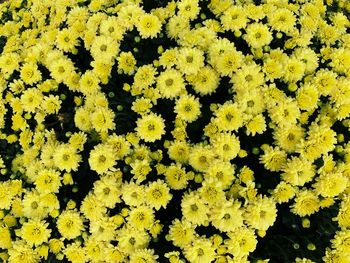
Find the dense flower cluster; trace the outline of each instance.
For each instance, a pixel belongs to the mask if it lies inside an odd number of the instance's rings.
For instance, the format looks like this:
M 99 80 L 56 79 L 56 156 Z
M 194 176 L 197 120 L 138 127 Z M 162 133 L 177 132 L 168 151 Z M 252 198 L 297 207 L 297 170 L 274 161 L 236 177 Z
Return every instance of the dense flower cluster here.
M 110 0 L 11 0 L 0 5 L 0 88 L 2 95 L 0 102 L 0 258 L 5 262 L 14 263 L 57 262 L 67 260 L 74 263 L 95 262 L 199 262 L 269 262 L 268 255 L 251 256 L 276 221 L 281 206 L 287 207 L 292 217 L 301 218 L 303 227 L 307 228 L 314 222 L 308 218 L 329 208 L 335 209 L 336 232 L 317 260 L 294 253 L 294 262 L 350 262 L 350 79 L 350 4 L 345 0 L 262 0 L 184 0 L 174 1 Z M 310 242 L 308 250 L 320 249 Z

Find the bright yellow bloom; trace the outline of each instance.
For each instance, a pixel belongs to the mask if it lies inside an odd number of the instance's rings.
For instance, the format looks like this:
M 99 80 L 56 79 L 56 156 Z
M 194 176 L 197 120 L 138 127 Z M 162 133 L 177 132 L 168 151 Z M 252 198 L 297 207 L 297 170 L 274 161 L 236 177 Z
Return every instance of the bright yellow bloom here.
M 33 220 L 28 220 L 30 221 L 24 223 L 22 226 L 21 231 L 21 235 L 22 239 L 26 241 L 29 245 L 34 246 L 38 246 L 45 242 L 47 242 L 50 236 L 51 231 L 48 227 L 48 223 L 43 222 L 45 221 Z
M 70 210 L 66 210 L 62 212 L 58 218 L 57 223 L 57 228 L 59 232 L 62 236 L 63 237 L 67 239 L 73 239 L 81 235 L 82 231 L 84 228 L 82 219 L 78 212 Z
M 161 139 L 162 135 L 165 134 L 165 126 L 164 121 L 162 117 L 153 113 L 150 114 L 142 117 L 137 120 L 137 126 L 136 131 L 141 139 L 142 139 L 147 142 L 153 142 L 157 140 Z

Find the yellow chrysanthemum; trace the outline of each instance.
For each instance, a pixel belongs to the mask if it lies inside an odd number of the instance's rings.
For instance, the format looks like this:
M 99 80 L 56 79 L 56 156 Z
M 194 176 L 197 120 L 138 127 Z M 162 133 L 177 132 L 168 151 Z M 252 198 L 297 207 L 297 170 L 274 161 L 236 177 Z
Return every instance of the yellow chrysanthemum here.
M 194 224 L 199 225 L 204 225 L 208 220 L 208 207 L 205 203 L 203 199 L 197 194 L 193 192 L 190 193 L 185 195 L 184 195 L 181 202 L 181 210 L 183 215 L 186 220 Z
M 136 23 L 136 27 L 139 32 L 141 37 L 144 38 L 153 38 L 157 36 L 157 35 L 160 31 L 161 27 L 161 23 L 157 16 L 156 16 L 152 14 L 146 14 L 148 13 L 141 15 L 137 24 Z
M 78 212 L 70 210 L 64 210 L 59 216 L 57 220 L 57 228 L 59 232 L 62 236 L 63 237 L 67 239 L 73 239 L 81 235 L 82 231 L 84 228 L 82 219 Z
M 29 245 L 34 246 L 38 246 L 45 242 L 47 242 L 50 236 L 51 231 L 48 227 L 48 223 L 43 222 L 45 221 L 33 220 L 28 220 L 30 221 L 24 223 L 22 226 L 21 231 L 21 235 L 22 239 L 26 241 Z
M 57 168 L 62 171 L 64 170 L 68 172 L 73 171 L 71 170 L 75 171 L 78 169 L 79 163 L 81 160 L 81 156 L 77 153 L 77 149 L 71 145 L 69 144 L 60 144 L 56 149 L 53 155 L 54 163 Z
M 257 23 L 253 23 L 248 26 L 246 30 L 247 32 L 244 38 L 251 47 L 255 48 L 259 48 L 269 44 L 272 40 L 272 34 L 267 26 L 263 24 Z
M 184 47 L 179 50 L 179 53 L 177 59 L 177 64 L 176 62 L 177 67 L 182 73 L 187 74 L 196 74 L 204 65 L 204 52 L 197 48 L 192 48 Z
M 128 220 L 128 224 L 130 224 L 133 228 L 140 229 L 149 229 L 153 223 L 154 221 L 154 214 L 153 210 L 150 207 L 142 205 L 135 208 L 132 208 L 129 214 Z
M 153 142 L 157 140 L 161 139 L 162 135 L 165 134 L 165 126 L 164 121 L 162 117 L 153 113 L 150 114 L 142 117 L 137 120 L 137 126 L 136 131 L 141 139 L 142 139 L 147 142 Z
M 319 200 L 314 192 L 309 190 L 302 190 L 297 193 L 296 196 L 294 204 L 291 207 L 291 211 L 295 214 L 301 216 L 301 217 L 310 215 L 318 211 L 319 209 Z
M 239 129 L 243 124 L 243 115 L 241 110 L 236 103 L 225 103 L 225 104 L 219 107 L 215 113 L 216 117 L 216 123 L 218 126 L 220 130 L 227 131 L 234 131 Z
M 258 230 L 263 230 L 263 231 L 267 230 L 270 226 L 272 226 L 276 219 L 277 215 L 277 210 L 275 202 L 271 199 L 267 197 L 260 197 L 255 200 L 255 201 L 251 203 L 246 207 L 245 220 L 250 226 Z
M 112 110 L 106 107 L 99 107 L 95 109 L 95 110 L 90 116 L 90 118 L 91 124 L 94 129 L 99 132 L 106 132 L 109 130 L 113 130 L 115 127 L 115 121 L 114 123 L 115 114 Z
M 189 95 L 185 95 L 183 96 L 182 96 L 177 100 L 175 105 L 174 110 L 179 118 L 189 123 L 194 121 L 199 117 L 200 113 L 200 109 L 201 105 L 198 99 L 193 96 Z
M 113 148 L 106 144 L 100 144 L 96 146 L 95 146 L 93 150 L 90 152 L 89 161 L 90 168 L 100 174 L 106 173 L 109 170 L 116 164 L 116 159 L 114 154 L 113 153 Z
M 61 180 L 60 173 L 52 169 L 44 169 L 40 171 L 39 171 L 38 175 L 35 181 L 36 189 L 37 189 L 39 193 L 43 194 L 52 193 L 57 193 L 59 190 L 60 185 L 61 187 Z
M 31 63 L 25 63 L 21 68 L 20 72 L 20 76 L 24 83 L 31 85 L 36 83 L 42 79 L 42 76 L 40 71 L 38 68 L 37 64 Z
M 155 182 L 151 182 L 145 190 L 146 203 L 147 203 L 153 208 L 158 211 L 161 207 L 165 208 L 172 197 L 172 194 L 170 194 L 170 190 L 166 184 L 162 180 L 158 180 Z
M 162 96 L 162 97 L 167 98 L 174 98 L 181 94 L 185 89 L 185 85 L 184 80 L 181 73 L 178 71 L 174 69 L 169 69 L 160 73 L 160 74 L 157 79 L 157 88 Z
M 200 239 L 195 239 L 193 243 L 189 245 L 184 248 L 184 253 L 185 257 L 189 260 L 189 262 L 197 263 L 206 262 L 211 262 L 215 259 L 216 255 L 215 249 L 210 240 L 206 239 L 198 238 Z

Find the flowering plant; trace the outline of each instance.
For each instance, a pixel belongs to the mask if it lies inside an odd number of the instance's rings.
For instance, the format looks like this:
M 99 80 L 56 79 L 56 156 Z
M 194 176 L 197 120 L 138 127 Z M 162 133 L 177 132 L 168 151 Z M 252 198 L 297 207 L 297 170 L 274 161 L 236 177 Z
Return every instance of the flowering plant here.
M 87 262 L 201 262 L 350 262 L 350 76 L 350 4 L 345 0 L 175 0 L 12 0 L 0 4 L 0 220 L 0 260 L 11 263 L 60 262 L 82 263 Z

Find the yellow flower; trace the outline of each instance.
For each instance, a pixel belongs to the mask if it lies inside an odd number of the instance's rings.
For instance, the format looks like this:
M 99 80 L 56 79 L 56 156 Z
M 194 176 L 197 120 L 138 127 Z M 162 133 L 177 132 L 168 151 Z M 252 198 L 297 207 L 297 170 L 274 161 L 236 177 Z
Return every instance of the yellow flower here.
M 35 263 L 40 261 L 40 259 L 38 253 L 28 244 L 23 241 L 15 241 L 17 242 L 13 242 L 13 247 L 8 250 L 9 258 L 9 262 L 10 262 L 18 263 L 23 262 L 24 258 L 26 262 L 31 263 Z
M 175 65 L 177 56 L 177 49 L 175 48 L 165 50 L 160 56 L 159 59 L 159 64 L 163 67 L 168 69 Z
M 174 110 L 179 118 L 189 123 L 195 121 L 199 116 L 201 112 L 200 109 L 201 105 L 198 99 L 191 95 L 182 95 L 177 101 L 176 99 Z
M 128 52 L 121 52 L 117 58 L 118 64 L 118 70 L 123 72 L 128 75 L 132 75 L 135 72 L 136 68 L 136 60 L 131 52 L 130 51 Z
M 48 223 L 44 221 L 34 220 L 28 220 L 30 221 L 26 222 L 22 225 L 21 231 L 21 235 L 22 239 L 26 241 L 29 245 L 34 246 L 38 246 L 45 242 L 47 242 L 50 236 L 51 231 L 48 227 Z
M 150 14 L 146 13 L 146 14 L 141 15 L 138 22 L 137 21 L 136 27 L 139 32 L 141 37 L 145 39 L 148 38 L 153 38 L 157 36 L 161 29 L 161 25 L 162 25 L 158 17 L 152 14 Z
M 64 170 L 68 172 L 77 170 L 79 166 L 79 162 L 81 162 L 81 156 L 77 153 L 77 149 L 76 148 L 69 144 L 60 144 L 56 149 L 53 155 L 54 163 L 57 168 L 62 171 Z
M 3 72 L 8 75 L 10 75 L 12 74 L 14 70 L 18 69 L 20 60 L 20 55 L 14 52 L 6 52 L 5 54 L 4 52 L 0 58 L 0 67 L 2 71 Z
M 30 89 L 26 89 L 22 94 L 20 98 L 21 104 L 24 110 L 28 112 L 35 112 L 40 106 L 43 100 L 43 95 L 38 89 L 34 88 L 28 88 Z
M 242 28 L 245 28 L 248 21 L 247 13 L 245 12 L 244 7 L 236 5 L 231 5 L 223 14 L 220 18 L 222 26 L 225 30 L 237 31 L 238 30 Z
M 303 128 L 299 125 L 294 125 L 292 124 L 285 127 L 279 128 L 276 129 L 273 136 L 277 144 L 280 148 L 284 150 L 288 153 L 292 153 L 292 152 L 296 151 L 298 145 L 301 140 L 304 139 L 305 133 Z
M 116 159 L 118 160 L 121 159 L 127 155 L 130 151 L 130 144 L 126 139 L 125 137 L 120 135 L 113 134 L 109 136 L 106 141 L 106 144 L 110 145 L 113 149 L 114 154 Z
M 318 90 L 319 94 L 324 96 L 329 95 L 335 85 L 336 85 L 337 81 L 337 76 L 334 72 L 330 70 L 321 69 L 317 71 L 314 78 L 314 83 L 316 87 Z
M 175 246 L 182 248 L 189 244 L 194 239 L 195 235 L 194 225 L 185 220 L 186 221 L 180 221 L 179 219 L 175 219 L 169 227 L 169 232 L 167 236 L 166 235 L 167 240 L 171 240 Z
M 227 189 L 232 183 L 235 178 L 234 173 L 234 168 L 230 163 L 229 161 L 215 161 L 210 166 L 205 172 L 205 177 L 209 180 L 215 180 L 219 182 L 221 186 L 222 189 Z
M 214 155 L 213 148 L 209 146 L 208 146 L 197 145 L 193 147 L 189 157 L 189 164 L 196 170 L 202 172 L 209 168 L 214 159 Z
M 244 256 L 242 255 L 247 255 L 255 250 L 257 244 L 257 240 L 255 234 L 254 235 L 254 230 L 243 226 L 243 227 L 235 229 L 234 231 L 230 232 L 227 233 L 227 234 L 229 238 L 225 240 L 225 245 L 227 246 L 227 250 L 230 254 Z
M 202 182 L 202 186 L 197 190 L 201 197 L 205 202 L 207 204 L 210 206 L 220 203 L 224 202 L 224 200 L 226 200 L 224 191 L 222 190 L 220 182 L 216 181 L 218 180 L 213 180 L 207 179 Z
M 111 62 L 117 55 L 119 51 L 119 43 L 111 37 L 109 36 L 96 36 L 91 45 L 91 53 L 92 57 L 96 60 Z
M 168 153 L 170 158 L 175 161 L 181 163 L 185 163 L 188 161 L 189 155 L 189 146 L 186 142 L 182 141 L 174 140 L 176 141 L 172 141 L 168 148 Z
M 73 62 L 70 59 L 66 58 L 60 57 L 50 62 L 50 63 L 48 67 L 50 71 L 51 76 L 59 83 L 64 82 L 62 81 L 67 81 L 74 71 L 75 69 Z
M 48 243 L 49 243 L 49 247 L 50 251 L 51 252 L 55 254 L 57 254 L 61 251 L 64 246 L 64 244 L 62 240 L 55 238 L 51 238 L 53 239 L 50 239 Z
M 295 202 L 291 207 L 291 211 L 295 214 L 301 216 L 301 217 L 306 216 L 313 214 L 319 210 L 319 200 L 314 192 L 310 190 L 300 190 L 296 195 Z
M 9 190 L 8 192 L 10 186 L 10 182 L 8 181 L 4 181 L 6 182 L 0 182 L 0 209 L 10 209 L 11 205 L 13 201 L 13 197 L 15 197 L 11 194 L 9 194 Z
M 177 59 L 177 64 L 176 62 L 177 67 L 182 73 L 187 74 L 196 74 L 204 65 L 204 52 L 197 48 L 192 48 L 184 47 L 179 50 L 179 53 Z
M 61 185 L 61 180 L 60 173 L 52 169 L 43 169 L 38 172 L 38 175 L 35 181 L 36 188 L 40 194 L 55 193 L 59 192 L 59 188 Z
M 43 204 L 42 199 L 37 192 L 33 191 L 32 192 L 28 192 L 24 197 L 22 202 L 23 206 L 23 213 L 25 217 L 32 218 L 43 218 L 47 215 L 48 211 L 45 208 Z
M 132 208 L 129 214 L 128 221 L 128 222 L 133 228 L 140 229 L 149 229 L 154 222 L 154 214 L 153 210 L 149 207 L 144 205 L 142 205 L 135 208 Z
M 165 132 L 165 125 L 164 121 L 162 117 L 153 113 L 151 113 L 148 115 L 138 119 L 136 123 L 137 124 L 136 131 L 139 137 L 145 141 L 146 142 L 155 142 L 156 140 L 160 140 L 163 134 L 164 136 Z
M 97 199 L 104 205 L 109 208 L 114 208 L 115 204 L 121 201 L 120 198 L 121 193 L 120 188 L 120 184 L 115 177 L 111 176 L 103 176 L 102 178 L 94 183 L 93 189 Z
M 162 97 L 167 98 L 174 98 L 181 94 L 185 89 L 185 84 L 181 73 L 178 71 L 174 69 L 169 69 L 160 73 L 160 74 L 157 79 L 157 88 L 159 91 Z
M 74 122 L 77 128 L 83 131 L 89 131 L 92 127 L 92 125 L 90 119 L 90 111 L 84 107 L 80 107 L 76 109 L 74 117 Z
M 61 101 L 59 98 L 59 96 L 50 95 L 44 97 L 44 100 L 41 106 L 44 111 L 49 114 L 57 114 L 59 110 L 61 107 Z
M 305 110 L 310 111 L 316 108 L 319 97 L 318 91 L 316 87 L 315 86 L 306 84 L 299 88 L 296 94 L 296 99 L 301 110 Z
M 300 118 L 300 110 L 298 106 L 296 101 L 288 98 L 289 99 L 283 99 L 277 102 L 277 104 L 273 106 L 273 107 L 269 109 L 270 116 L 273 122 L 277 123 L 280 126 L 284 126 L 282 127 L 288 126 L 291 124 L 296 124 L 298 119 Z
M 12 247 L 12 240 L 10 231 L 9 227 L 4 225 L 0 225 L 0 248 L 3 249 L 8 249 Z
M 22 65 L 20 72 L 20 76 L 24 83 L 31 85 L 36 83 L 42 79 L 42 77 L 41 73 L 38 68 L 37 64 L 31 63 L 26 63 Z
M 198 0 L 181 0 L 181 1 L 177 3 L 178 13 L 178 15 L 184 19 L 188 19 L 192 20 L 196 18 L 200 11 L 199 2 Z
M 266 131 L 266 124 L 265 119 L 262 114 L 258 114 L 250 120 L 248 122 L 246 125 L 247 131 L 246 129 L 246 134 L 249 135 L 255 136 L 256 133 L 261 134 L 265 131 Z
M 167 204 L 171 200 L 172 196 L 170 193 L 168 186 L 162 180 L 158 179 L 157 181 L 149 183 L 148 187 L 145 190 L 145 197 L 146 202 L 148 205 L 158 211 L 161 207 L 166 208 Z
M 347 188 L 348 182 L 348 178 L 344 176 L 343 176 L 341 172 L 329 172 L 331 173 L 324 174 L 317 178 L 316 183 L 312 186 L 315 188 L 315 192 L 320 195 L 324 197 L 335 197 L 341 194 Z
M 216 120 L 216 125 L 217 123 L 219 129 L 223 131 L 235 131 L 239 129 L 243 124 L 243 115 L 241 110 L 236 103 L 228 102 L 219 107 L 215 112 Z
M 115 114 L 112 110 L 107 107 L 97 107 L 92 113 L 90 116 L 91 124 L 94 129 L 99 132 L 108 132 L 106 131 L 111 130 L 115 129 L 115 121 L 114 123 Z
M 75 49 L 75 45 L 76 47 L 79 43 L 79 33 L 77 32 L 72 28 L 65 28 L 63 29 L 57 33 L 56 40 L 56 45 L 58 48 L 59 49 L 65 52 L 73 52 Z
M 315 166 L 309 161 L 305 159 L 298 157 L 293 156 L 290 160 L 289 158 L 282 169 L 283 173 L 281 174 L 281 178 L 286 182 L 294 186 L 302 186 L 306 183 L 312 180 L 315 175 Z
M 109 16 L 105 19 L 102 20 L 99 28 L 102 35 L 110 36 L 117 41 L 122 40 L 124 31 L 123 27 L 124 26 L 120 24 L 120 19 L 117 18 L 119 17 Z
M 154 255 L 154 251 L 153 249 L 149 249 L 143 248 L 145 249 L 138 249 L 130 255 L 130 259 L 129 262 L 132 263 L 137 263 L 141 262 L 148 263 L 157 263 L 158 255 Z
M 337 231 L 334 237 L 331 241 L 332 245 L 332 248 L 342 252 L 345 253 L 350 253 L 350 231 L 343 229 L 345 230 Z
M 191 192 L 187 194 L 186 194 L 182 197 L 181 204 L 181 209 L 184 219 L 194 224 L 199 225 L 205 225 L 208 220 L 208 208 L 204 201 L 200 196 L 200 195 L 193 193 L 195 192 Z
M 219 77 L 215 70 L 212 68 L 208 66 L 203 66 L 197 73 L 192 75 L 188 75 L 186 78 L 188 82 L 192 85 L 193 89 L 202 96 L 212 94 L 217 88 L 219 84 Z
M 211 262 L 215 259 L 216 255 L 215 249 L 210 240 L 202 238 L 198 238 L 193 241 L 191 245 L 187 245 L 184 249 L 184 253 L 185 257 L 190 261 L 188 262 L 196 263 L 207 262 Z
M 156 68 L 155 68 L 151 65 L 143 65 L 137 69 L 137 71 L 134 76 L 134 81 L 133 85 L 141 89 L 144 89 L 152 85 L 155 81 L 155 76 L 157 72 Z
M 170 18 L 168 23 L 166 24 L 167 36 L 172 39 L 178 39 L 182 33 L 186 30 L 188 30 L 190 25 L 189 23 L 189 19 L 183 19 L 183 17 L 176 15 L 175 15 Z
M 112 217 L 108 217 L 104 216 L 100 218 L 92 221 L 91 220 L 90 226 L 91 240 L 94 240 L 98 242 L 102 241 L 106 241 L 108 242 L 112 241 L 115 237 L 116 232 L 115 230 L 118 226 Z
M 57 220 L 57 228 L 62 237 L 68 239 L 73 239 L 81 235 L 81 233 L 84 228 L 82 219 L 79 214 L 78 212 L 71 210 L 64 210 L 60 215 Z
M 261 71 L 261 67 L 258 65 L 254 63 L 248 63 L 250 64 L 245 64 L 232 75 L 231 81 L 234 85 L 235 86 L 231 89 L 234 91 L 238 93 L 239 97 L 252 96 L 252 97 L 261 95 L 255 88 L 259 88 L 260 86 L 264 84 L 265 80 L 264 79 L 264 75 Z
M 137 180 L 136 181 L 136 183 L 140 183 L 145 180 L 146 180 L 147 176 L 152 170 L 152 169 L 150 166 L 150 165 L 149 161 L 145 160 L 135 160 L 131 165 L 132 169 L 131 172 L 133 175 L 133 179 Z
M 293 30 L 296 22 L 296 19 L 293 13 L 289 10 L 285 8 L 277 8 L 279 9 L 273 11 L 268 14 L 268 22 L 272 29 L 284 32 L 284 33 L 288 33 Z
M 222 76 L 232 76 L 242 64 L 243 60 L 244 57 L 242 53 L 238 51 L 233 48 L 233 50 L 228 50 L 221 54 L 219 52 L 219 55 L 215 56 L 215 53 L 211 58 L 215 63 L 215 67 L 218 72 Z
M 63 252 L 66 257 L 70 262 L 75 263 L 82 263 L 86 262 L 86 254 L 85 249 L 81 246 L 80 242 L 77 241 L 68 245 L 67 245 Z
M 188 184 L 188 180 L 185 169 L 180 166 L 182 165 L 175 165 L 173 164 L 167 167 L 164 173 L 166 182 L 169 186 L 171 189 L 178 190 L 186 188 L 187 184 Z
M 131 253 L 137 249 L 145 248 L 147 247 L 150 240 L 150 238 L 146 231 L 142 229 L 137 229 L 130 227 L 125 227 L 118 231 L 117 235 L 118 247 L 120 247 L 121 251 L 127 253 Z
M 267 197 L 265 197 L 259 196 L 258 198 L 251 203 L 246 207 L 245 216 L 245 220 L 247 224 L 254 228 L 258 230 L 266 230 L 271 226 L 272 226 L 276 219 L 277 215 L 277 210 L 275 202 L 271 199 Z
M 285 183 L 287 182 L 282 181 L 277 185 L 273 191 L 272 196 L 277 203 L 282 203 L 287 202 L 292 198 L 293 198 L 295 194 L 295 190 L 292 185 Z
M 149 113 L 153 105 L 150 99 L 146 98 L 137 98 L 132 104 L 132 105 L 131 109 L 135 112 L 141 115 L 143 115 Z
M 93 95 L 100 91 L 100 87 L 99 85 L 100 81 L 95 72 L 90 70 L 88 70 L 84 72 L 79 81 L 80 88 L 78 89 L 85 95 Z
M 249 25 L 246 29 L 246 33 L 243 37 L 252 48 L 259 48 L 269 44 L 272 40 L 273 39 L 272 34 L 267 26 L 263 24 L 257 23 L 252 23 L 254 24 L 249 24 Z
M 98 219 L 102 217 L 107 212 L 107 208 L 99 201 L 94 193 L 90 192 L 84 199 L 81 204 L 80 209 L 80 210 L 85 217 L 91 221 L 97 220 Z
M 287 154 L 283 151 L 281 150 L 277 147 L 274 148 L 270 146 L 264 149 L 264 154 L 260 156 L 260 161 L 263 165 L 264 163 L 265 168 L 271 171 L 280 171 L 285 163 L 286 163 Z
M 122 198 L 125 203 L 126 204 L 130 206 L 139 206 L 144 203 L 145 200 L 144 197 L 145 186 L 143 185 L 139 185 L 133 182 L 129 182 L 131 183 L 124 183 L 122 186 Z
M 222 232 L 229 232 L 233 231 L 237 228 L 243 226 L 243 211 L 244 210 L 239 207 L 241 206 L 239 202 L 225 201 L 213 207 L 210 214 L 210 219 L 214 227 L 221 231 Z
M 106 144 L 100 144 L 95 146 L 93 150 L 91 150 L 89 158 L 89 164 L 91 169 L 95 171 L 99 174 L 103 174 L 112 169 L 112 168 L 116 163 L 116 159 L 114 154 L 113 153 L 113 148 L 110 146 Z
M 288 82 L 296 82 L 302 79 L 304 75 L 306 68 L 305 64 L 300 60 L 292 57 L 287 59 L 284 64 L 284 70 L 283 79 Z

